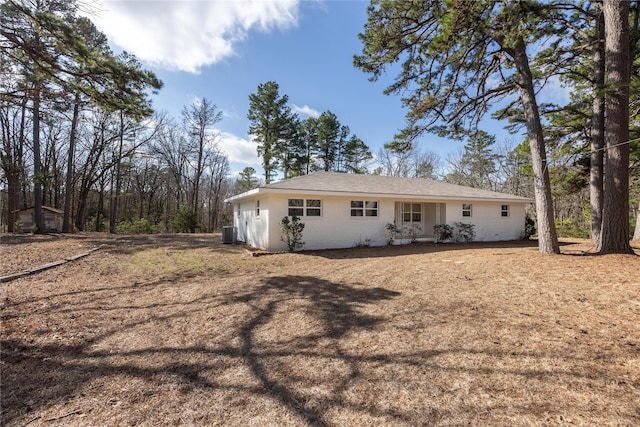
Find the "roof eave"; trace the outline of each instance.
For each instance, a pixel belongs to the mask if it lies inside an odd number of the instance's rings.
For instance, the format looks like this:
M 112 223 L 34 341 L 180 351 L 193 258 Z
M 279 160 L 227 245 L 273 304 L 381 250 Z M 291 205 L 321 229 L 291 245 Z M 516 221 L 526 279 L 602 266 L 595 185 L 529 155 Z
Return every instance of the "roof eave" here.
M 224 202 L 227 203 L 231 203 L 237 200 L 240 200 L 245 198 L 250 197 L 262 191 L 260 190 L 265 190 L 265 188 L 263 187 L 257 187 L 257 188 L 241 193 L 225 199 Z
M 233 202 L 253 196 L 259 193 L 288 194 L 310 194 L 318 196 L 364 197 L 394 199 L 436 201 L 440 200 L 447 201 L 497 202 L 514 203 L 534 203 L 533 199 L 514 197 L 499 197 L 493 198 L 473 196 L 469 197 L 438 195 L 422 195 L 394 193 L 379 193 L 351 191 L 337 191 L 317 190 L 298 188 L 290 188 L 286 189 L 278 188 L 260 187 L 253 190 L 225 199 L 225 202 Z

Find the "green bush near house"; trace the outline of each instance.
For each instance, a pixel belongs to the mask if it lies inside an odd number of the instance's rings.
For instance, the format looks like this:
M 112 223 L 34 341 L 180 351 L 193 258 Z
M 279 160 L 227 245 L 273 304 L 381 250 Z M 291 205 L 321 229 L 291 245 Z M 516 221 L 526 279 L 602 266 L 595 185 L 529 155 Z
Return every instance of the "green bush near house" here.
M 537 231 L 535 226 L 535 222 L 533 218 L 527 213 L 525 217 L 525 229 L 523 239 L 528 239 L 536 234 Z
M 304 223 L 300 222 L 300 218 L 296 216 L 292 216 L 290 220 L 288 216 L 284 216 L 280 222 L 281 232 L 281 240 L 287 244 L 289 252 L 293 252 L 297 249 L 301 248 L 306 243 L 302 241 L 302 235 L 305 225 Z
M 470 224 L 459 222 L 455 222 L 455 240 L 459 242 L 459 241 L 463 241 L 468 243 L 474 240 L 476 235 L 475 230 L 475 224 Z
M 433 227 L 436 238 L 436 242 L 440 242 L 450 240 L 453 236 L 453 228 L 449 225 L 445 223 L 441 224 L 437 224 Z

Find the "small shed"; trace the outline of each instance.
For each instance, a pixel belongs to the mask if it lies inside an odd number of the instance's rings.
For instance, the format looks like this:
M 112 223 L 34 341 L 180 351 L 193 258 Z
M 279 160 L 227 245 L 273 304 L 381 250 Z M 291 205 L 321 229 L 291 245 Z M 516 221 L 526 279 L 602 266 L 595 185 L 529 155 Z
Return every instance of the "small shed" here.
M 56 232 L 62 230 L 63 215 L 63 211 L 52 207 L 44 206 L 42 208 L 44 218 L 45 232 Z M 20 221 L 20 229 L 15 231 L 27 232 L 31 232 L 34 224 L 35 224 L 34 213 L 34 207 L 28 207 L 14 212 L 17 216 L 17 220 Z

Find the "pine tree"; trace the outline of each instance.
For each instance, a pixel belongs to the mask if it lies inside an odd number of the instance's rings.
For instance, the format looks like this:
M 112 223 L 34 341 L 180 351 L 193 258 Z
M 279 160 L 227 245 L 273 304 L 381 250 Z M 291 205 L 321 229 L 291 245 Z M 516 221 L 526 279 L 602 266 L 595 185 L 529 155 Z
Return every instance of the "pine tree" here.
M 262 159 L 262 165 L 265 175 L 265 183 L 269 184 L 279 168 L 279 147 L 282 140 L 286 140 L 290 136 L 291 128 L 291 110 L 287 105 L 288 95 L 279 96 L 279 86 L 274 80 L 258 85 L 257 92 L 249 96 L 250 105 L 247 117 L 250 121 L 249 133 L 258 143 L 257 153 Z
M 452 2 L 441 0 L 430 0 L 418 3 L 374 0 L 368 10 L 368 21 L 362 34 L 363 52 L 353 60 L 355 65 L 371 75 L 371 80 L 377 80 L 391 63 L 400 62 L 400 73 L 384 93 L 404 93 L 403 104 L 409 109 L 406 126 L 397 139 L 412 141 L 426 132 L 434 132 L 444 135 L 459 135 L 466 131 L 475 132 L 479 121 L 489 109 L 493 101 L 516 95 L 514 102 L 521 105 L 532 157 L 540 253 L 560 253 L 555 227 L 545 141 L 536 94 L 538 78 L 547 77 L 535 69 L 528 55 L 528 47 L 539 41 L 562 37 L 565 28 L 557 24 L 560 10 L 534 1 L 512 2 L 487 0 Z
M 599 253 L 634 253 L 629 243 L 630 233 L 629 210 L 629 166 L 630 154 L 629 131 L 630 67 L 629 8 L 629 2 L 614 0 L 604 0 L 605 39 L 606 51 L 606 64 L 605 83 L 606 87 L 605 122 L 606 160 L 602 232 L 598 248 Z

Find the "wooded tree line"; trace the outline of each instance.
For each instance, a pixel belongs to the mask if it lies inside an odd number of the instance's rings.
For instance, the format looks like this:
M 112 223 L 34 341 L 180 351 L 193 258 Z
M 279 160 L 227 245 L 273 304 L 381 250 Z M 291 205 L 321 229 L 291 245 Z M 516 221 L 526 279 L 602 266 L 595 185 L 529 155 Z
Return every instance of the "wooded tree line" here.
M 476 135 L 482 118 L 490 111 L 498 118 L 525 129 L 530 153 L 540 252 L 559 253 L 551 177 L 553 162 L 548 155 L 553 152 L 575 157 L 574 167 L 582 162 L 588 168 L 591 232 L 600 252 L 632 253 L 630 245 L 630 177 L 637 176 L 637 160 L 633 161 L 632 148 L 637 158 L 639 107 L 638 87 L 639 53 L 638 1 L 625 2 L 616 0 L 588 1 L 482 0 L 470 2 L 443 0 L 412 2 L 373 0 L 368 11 L 368 21 L 361 36 L 363 53 L 354 57 L 354 64 L 377 80 L 392 64 L 399 63 L 400 72 L 385 92 L 402 94 L 403 104 L 408 109 L 406 129 L 398 135 L 395 144 L 408 147 L 426 132 L 455 137 Z M 540 104 L 538 94 L 549 82 L 560 82 L 572 89 L 572 101 L 566 105 Z
M 138 229 L 142 231 L 163 230 L 188 231 L 217 229 L 224 218 L 223 199 L 233 191 L 228 180 L 228 158 L 217 147 L 213 126 L 221 119 L 221 112 L 206 98 L 185 107 L 180 118 L 154 113 L 149 96 L 163 85 L 153 73 L 144 69 L 135 57 L 125 52 L 116 56 L 109 48 L 106 37 L 87 18 L 78 16 L 78 4 L 72 1 L 40 0 L 6 1 L 0 5 L 0 76 L 1 80 L 0 125 L 2 144 L 0 163 L 3 174 L 2 221 L 8 231 L 14 230 L 17 209 L 34 206 L 36 232 L 44 230 L 42 206 L 46 205 L 64 210 L 64 231 Z
M 288 105 L 288 95 L 280 95 L 278 82 L 271 81 L 258 85 L 257 92 L 249 96 L 250 103 L 248 115 L 250 122 L 249 133 L 258 144 L 257 153 L 261 157 L 265 183 L 269 184 L 279 171 L 284 179 L 307 174 L 317 170 L 356 173 L 368 173 L 367 165 L 373 156 L 368 146 L 356 135 L 352 134 L 348 126 L 341 124 L 336 115 L 329 110 L 322 113 L 317 117 L 309 117 L 303 120 L 298 114 L 293 113 Z

